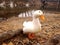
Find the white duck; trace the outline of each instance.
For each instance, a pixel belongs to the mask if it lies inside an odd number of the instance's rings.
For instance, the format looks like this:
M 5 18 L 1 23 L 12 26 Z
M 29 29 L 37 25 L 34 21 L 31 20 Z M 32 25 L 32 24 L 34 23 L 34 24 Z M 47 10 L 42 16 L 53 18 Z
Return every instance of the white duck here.
M 33 17 L 32 21 L 24 21 L 23 26 L 23 33 L 27 33 L 28 34 L 28 38 L 33 39 L 34 39 L 35 35 L 36 34 L 40 32 L 41 30 L 41 24 L 39 19 L 43 20 L 44 21 L 45 20 L 43 12 L 40 10 L 36 10 L 33 14 L 32 19 Z

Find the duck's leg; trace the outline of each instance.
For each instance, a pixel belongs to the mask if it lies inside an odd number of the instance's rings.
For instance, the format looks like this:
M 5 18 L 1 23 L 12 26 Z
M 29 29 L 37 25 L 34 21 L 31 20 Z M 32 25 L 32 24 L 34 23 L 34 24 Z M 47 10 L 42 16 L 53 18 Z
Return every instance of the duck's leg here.
M 28 33 L 28 38 L 31 39 L 35 39 L 35 34 L 33 33 Z

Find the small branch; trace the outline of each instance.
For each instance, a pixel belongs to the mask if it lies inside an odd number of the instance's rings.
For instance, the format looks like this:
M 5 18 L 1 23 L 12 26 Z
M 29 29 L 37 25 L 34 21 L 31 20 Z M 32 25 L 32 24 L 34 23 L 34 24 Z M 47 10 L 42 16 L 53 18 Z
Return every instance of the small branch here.
M 18 30 L 14 31 L 16 30 L 10 30 L 5 32 L 1 34 L 0 35 L 0 42 L 1 42 L 7 39 L 11 38 L 15 35 L 19 34 L 22 30 L 23 29 Z

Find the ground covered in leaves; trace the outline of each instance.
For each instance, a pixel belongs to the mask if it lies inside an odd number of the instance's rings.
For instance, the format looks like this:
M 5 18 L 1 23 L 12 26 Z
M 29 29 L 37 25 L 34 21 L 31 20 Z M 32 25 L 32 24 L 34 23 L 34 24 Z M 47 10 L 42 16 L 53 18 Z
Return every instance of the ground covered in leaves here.
M 35 39 L 31 40 L 28 38 L 27 37 L 27 36 L 21 33 L 17 35 L 16 35 L 10 39 L 6 40 L 3 42 L 2 41 L 0 45 L 45 45 L 45 44 L 48 45 L 46 44 L 47 42 L 47 41 L 51 39 L 52 36 L 52 39 L 54 35 L 60 34 L 60 12 L 50 11 L 46 11 L 44 12 L 46 19 L 47 20 L 43 23 L 42 24 L 42 31 L 40 32 L 40 36 L 37 36 Z M 0 25 L 0 33 L 4 33 L 2 32 L 10 30 L 15 30 L 22 29 L 23 25 L 22 27 L 22 22 L 23 24 L 24 20 L 32 20 L 31 17 L 27 18 L 20 18 L 16 17 L 12 17 L 6 20 L 1 22 Z M 49 44 L 52 45 L 54 44 Z M 59 38 L 59 40 L 60 40 L 60 39 Z

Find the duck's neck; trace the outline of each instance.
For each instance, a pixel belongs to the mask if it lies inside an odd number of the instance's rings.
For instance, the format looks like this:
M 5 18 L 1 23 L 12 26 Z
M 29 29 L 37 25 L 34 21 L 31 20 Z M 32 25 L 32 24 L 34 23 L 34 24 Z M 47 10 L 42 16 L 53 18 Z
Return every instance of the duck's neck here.
M 36 24 L 40 24 L 40 22 L 39 18 L 37 18 L 33 17 L 33 22 Z

